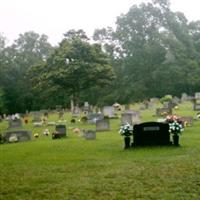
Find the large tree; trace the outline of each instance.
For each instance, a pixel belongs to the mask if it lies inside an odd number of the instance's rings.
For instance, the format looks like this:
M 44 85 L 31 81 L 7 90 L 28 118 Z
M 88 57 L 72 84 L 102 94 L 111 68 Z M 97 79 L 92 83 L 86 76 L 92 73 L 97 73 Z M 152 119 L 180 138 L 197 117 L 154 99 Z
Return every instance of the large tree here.
M 183 13 L 177 12 L 172 12 L 170 8 L 170 2 L 167 0 L 154 0 L 148 3 L 143 3 L 139 5 L 133 5 L 127 13 L 118 17 L 116 24 L 116 30 L 112 31 L 108 29 L 95 30 L 94 38 L 101 42 L 103 41 L 105 47 L 112 47 L 112 51 L 108 48 L 103 48 L 108 52 L 114 52 L 113 55 L 117 55 L 114 59 L 119 65 L 113 62 L 113 66 L 119 73 L 117 73 L 121 85 L 117 88 L 124 92 L 120 99 L 125 102 L 147 98 L 154 96 L 162 96 L 167 93 L 170 93 L 174 95 L 179 95 L 183 92 L 186 92 L 192 95 L 198 88 L 200 80 L 198 76 L 200 67 L 199 56 L 199 26 L 198 22 L 189 23 Z
M 61 42 L 58 48 L 57 47 L 51 57 L 47 60 L 46 64 L 42 66 L 37 66 L 34 70 L 41 73 L 41 76 L 32 80 L 38 83 L 38 87 L 53 86 L 61 89 L 70 96 L 74 103 L 74 104 L 78 104 L 80 99 L 80 95 L 87 91 L 91 88 L 95 86 L 107 87 L 111 83 L 114 78 L 114 74 L 112 68 L 109 63 L 109 60 L 105 53 L 102 52 L 100 45 L 94 44 L 89 43 L 86 35 L 83 30 L 74 31 L 76 30 L 71 30 L 65 34 L 65 38 Z
M 30 31 L 23 34 L 20 34 L 18 39 L 10 46 L 4 47 L 1 53 L 1 71 L 3 75 L 0 81 L 4 94 L 6 100 L 5 104 L 9 113 L 21 112 L 25 112 L 26 109 L 31 110 L 32 108 L 33 99 L 36 98 L 32 92 L 31 88 L 30 80 L 28 76 L 28 71 L 32 66 L 42 62 L 46 60 L 52 49 L 51 45 L 47 42 L 47 36 L 38 34 L 34 32 Z

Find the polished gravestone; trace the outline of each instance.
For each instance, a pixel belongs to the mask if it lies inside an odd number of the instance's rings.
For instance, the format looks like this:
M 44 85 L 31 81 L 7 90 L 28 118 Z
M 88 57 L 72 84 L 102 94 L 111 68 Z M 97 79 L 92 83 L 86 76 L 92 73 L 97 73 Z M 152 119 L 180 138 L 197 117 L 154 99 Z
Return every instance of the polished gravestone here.
M 167 123 L 151 122 L 147 122 L 143 123 L 134 125 L 133 132 L 133 146 L 158 145 L 170 145 L 171 143 L 170 139 L 169 126 Z
M 67 133 L 66 132 L 66 126 L 64 125 L 56 125 L 55 129 L 56 129 L 57 134 L 61 137 L 66 137 Z

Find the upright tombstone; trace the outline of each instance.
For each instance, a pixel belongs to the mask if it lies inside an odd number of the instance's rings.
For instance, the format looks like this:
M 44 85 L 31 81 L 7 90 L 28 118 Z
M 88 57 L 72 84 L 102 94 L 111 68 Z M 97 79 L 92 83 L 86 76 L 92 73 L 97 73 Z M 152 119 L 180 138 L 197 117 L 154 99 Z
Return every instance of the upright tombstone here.
M 31 132 L 26 130 L 17 130 L 12 131 L 9 131 L 5 132 L 5 141 L 8 142 L 20 142 L 27 141 L 31 140 Z
M 7 128 L 11 129 L 22 128 L 22 123 L 21 119 L 16 119 L 12 120 L 9 120 L 9 127 Z
M 34 111 L 36 112 L 32 112 L 33 118 L 32 122 L 41 122 L 41 116 L 40 112 Z
M 200 111 L 200 99 L 194 99 L 194 102 L 193 107 L 194 111 Z
M 108 116 L 110 118 L 114 118 L 115 116 L 115 110 L 113 106 L 104 106 L 103 108 L 103 112 L 104 116 Z
M 131 125 L 137 124 L 141 123 L 140 113 L 135 111 L 129 110 L 125 110 L 127 111 L 123 111 L 125 112 L 121 114 L 121 123 L 122 125 L 128 123 Z
M 67 133 L 66 132 L 66 126 L 64 125 L 56 125 L 55 129 L 56 129 L 57 134 L 61 137 L 66 137 Z
M 195 95 L 194 99 L 193 100 L 194 103 L 193 108 L 195 111 L 200 111 L 200 92 L 196 92 Z
M 94 130 L 87 130 L 84 134 L 85 139 L 88 140 L 95 140 L 96 138 L 96 131 Z
M 74 106 L 74 108 L 72 114 L 73 117 L 78 117 L 80 114 L 80 108 L 78 106 Z
M 177 96 L 173 97 L 172 102 L 177 105 L 182 101 L 177 97 L 175 97 Z
M 90 106 L 88 102 L 84 102 L 83 111 L 85 111 L 89 112 Z
M 87 119 L 88 123 L 92 124 L 96 124 L 97 121 L 100 120 L 104 119 L 104 115 L 101 113 L 90 113 L 87 115 Z
M 186 93 L 182 93 L 181 100 L 183 102 L 188 100 L 188 95 Z
M 195 99 L 200 99 L 200 92 L 196 92 L 195 95 Z
M 167 123 L 151 122 L 145 122 L 145 123 L 134 125 L 133 132 L 133 146 L 137 146 L 154 145 L 170 145 L 171 143 L 170 139 L 169 126 Z
M 109 131 L 110 129 L 110 124 L 109 119 L 101 119 L 103 120 L 98 120 L 96 123 L 96 131 Z

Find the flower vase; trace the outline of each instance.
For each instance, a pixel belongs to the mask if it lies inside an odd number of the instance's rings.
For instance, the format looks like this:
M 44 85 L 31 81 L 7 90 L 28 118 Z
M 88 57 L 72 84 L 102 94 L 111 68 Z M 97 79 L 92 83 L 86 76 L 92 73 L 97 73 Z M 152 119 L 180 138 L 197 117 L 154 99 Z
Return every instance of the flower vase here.
M 130 142 L 131 140 L 129 136 L 125 136 L 124 139 L 125 144 L 124 148 L 126 149 L 130 148 Z
M 179 135 L 175 134 L 173 136 L 173 143 L 175 146 L 179 146 Z

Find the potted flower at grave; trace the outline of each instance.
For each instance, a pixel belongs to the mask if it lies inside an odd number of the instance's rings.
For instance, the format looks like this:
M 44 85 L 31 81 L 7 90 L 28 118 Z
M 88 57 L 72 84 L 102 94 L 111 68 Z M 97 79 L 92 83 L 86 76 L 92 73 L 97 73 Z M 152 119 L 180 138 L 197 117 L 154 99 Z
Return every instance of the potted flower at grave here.
M 172 121 L 174 122 L 169 123 L 169 132 L 172 133 L 173 137 L 173 143 L 175 146 L 179 146 L 179 136 L 184 129 L 183 128 L 182 124 L 176 121 Z
M 131 141 L 130 137 L 132 134 L 131 129 L 131 125 L 129 123 L 125 123 L 127 124 L 121 126 L 120 129 L 119 133 L 123 136 L 124 136 L 125 148 L 124 146 L 125 149 L 130 148 L 130 141 Z

